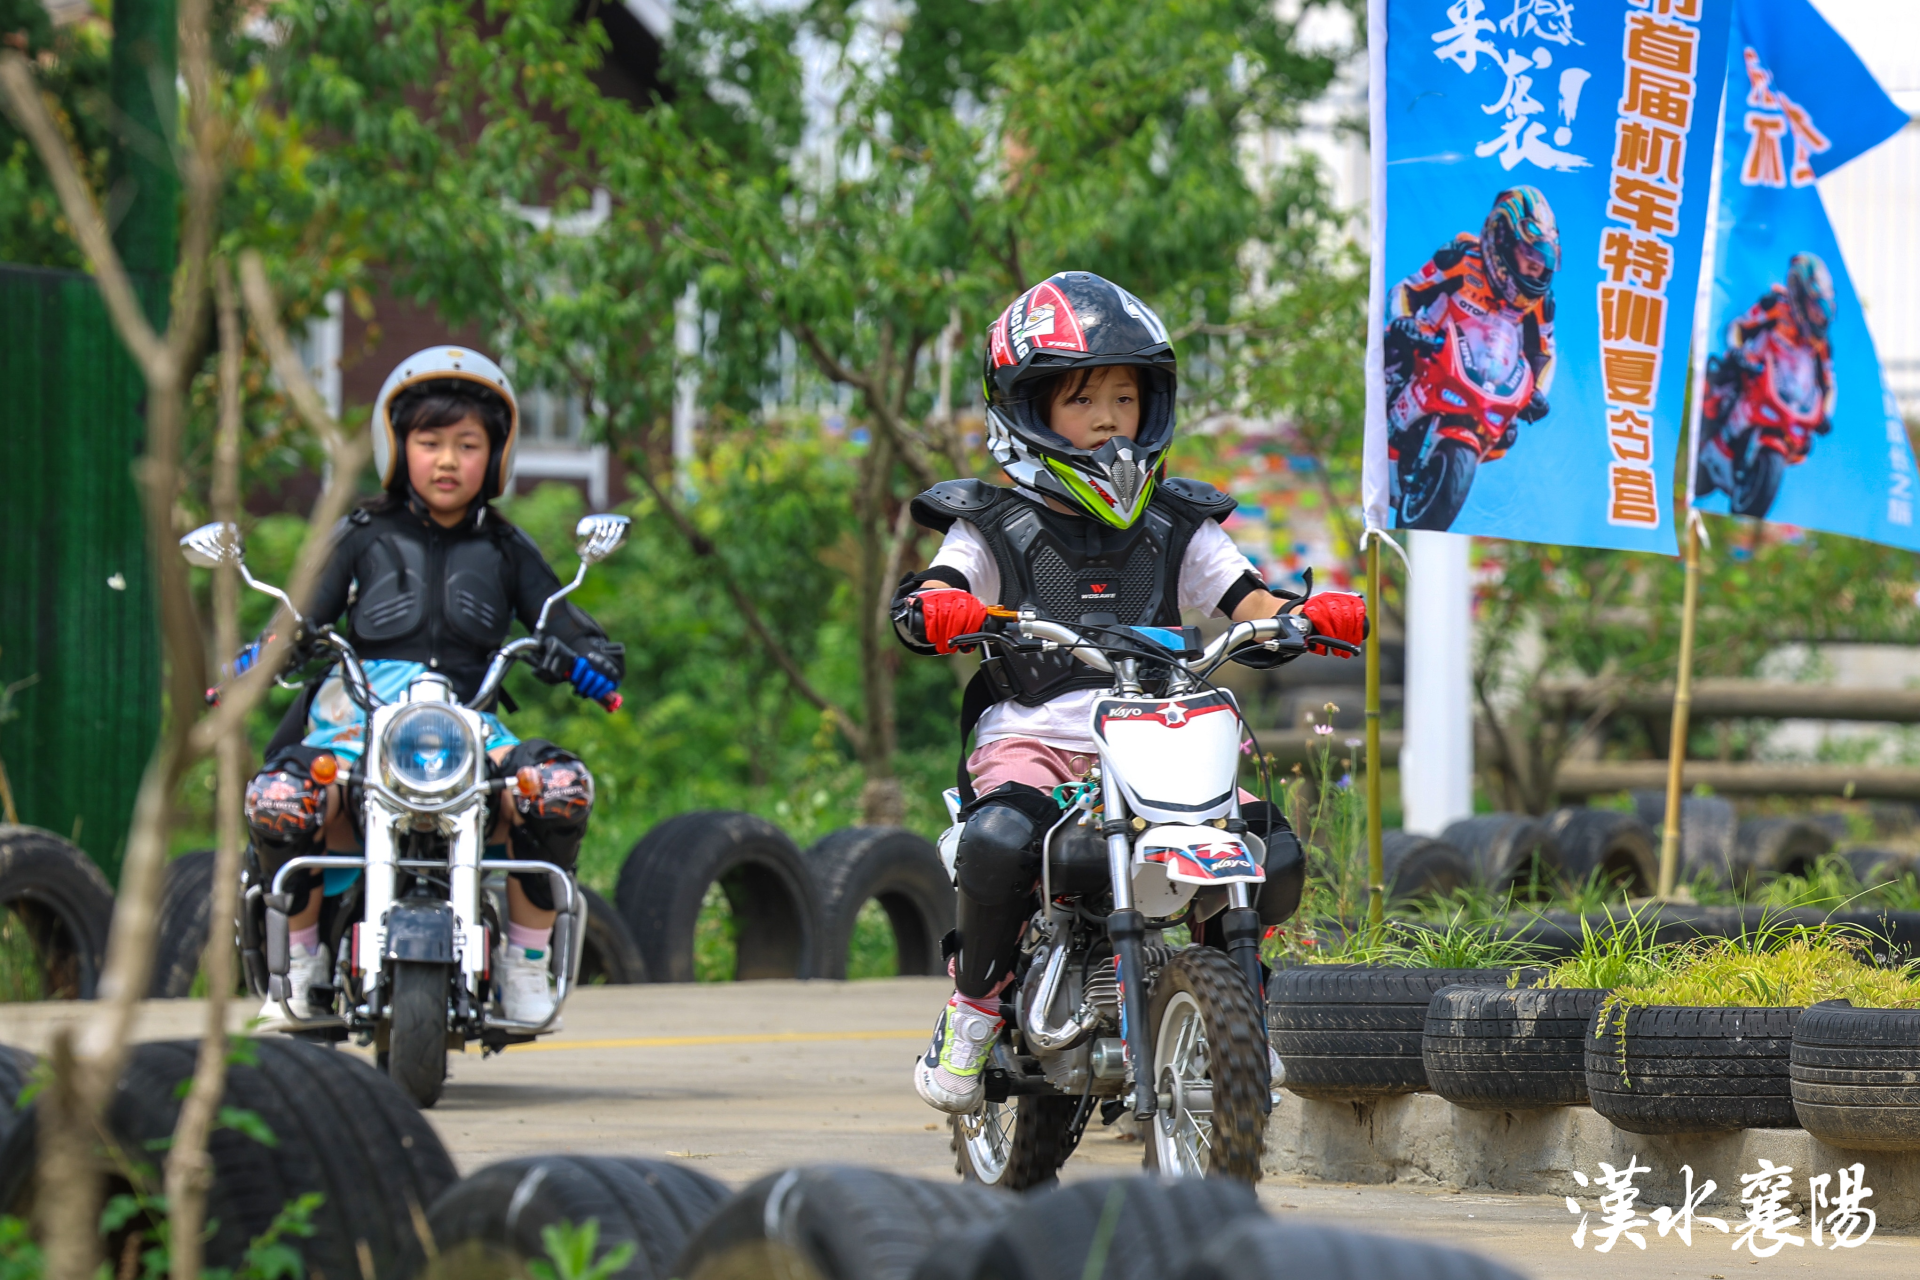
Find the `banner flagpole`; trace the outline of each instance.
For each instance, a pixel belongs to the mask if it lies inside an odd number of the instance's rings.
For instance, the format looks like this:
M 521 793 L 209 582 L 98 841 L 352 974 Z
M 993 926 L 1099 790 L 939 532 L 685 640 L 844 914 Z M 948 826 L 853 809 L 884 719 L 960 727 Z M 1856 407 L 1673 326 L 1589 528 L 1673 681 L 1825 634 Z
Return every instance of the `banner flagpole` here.
M 1380 545 L 1387 516 L 1384 336 L 1387 167 L 1386 160 L 1387 0 L 1368 0 L 1369 222 L 1369 264 L 1368 333 L 1364 367 L 1365 399 L 1363 487 L 1364 529 L 1361 544 L 1367 555 L 1367 609 L 1373 621 L 1373 637 L 1365 648 L 1365 739 L 1368 920 L 1375 927 L 1384 921 L 1384 878 L 1380 752 L 1380 644 L 1383 592 Z

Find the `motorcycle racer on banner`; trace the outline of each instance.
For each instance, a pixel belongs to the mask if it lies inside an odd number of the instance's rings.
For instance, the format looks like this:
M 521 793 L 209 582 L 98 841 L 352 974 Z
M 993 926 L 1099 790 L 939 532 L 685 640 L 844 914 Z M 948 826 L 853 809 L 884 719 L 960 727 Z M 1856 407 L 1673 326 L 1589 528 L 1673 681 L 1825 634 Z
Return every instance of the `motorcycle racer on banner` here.
M 1401 527 L 1447 529 L 1464 503 L 1478 464 L 1501 458 L 1517 444 L 1520 424 L 1537 421 L 1547 415 L 1554 363 L 1552 279 L 1560 263 L 1559 237 L 1552 209 L 1538 188 L 1522 185 L 1499 193 L 1478 234 L 1462 233 L 1391 290 L 1384 344 L 1389 448 L 1396 514 Z
M 473 696 L 515 618 L 531 630 L 559 580 L 531 539 L 490 505 L 510 487 L 520 415 L 509 380 L 493 361 L 468 349 L 436 346 L 403 360 L 383 385 L 373 412 L 374 458 L 383 492 L 336 526 L 330 558 L 302 612 L 313 625 L 348 617 L 347 636 L 381 702 L 398 701 L 415 677 L 429 669 L 446 678 L 462 701 Z M 244 805 L 256 882 L 266 882 L 294 856 L 360 849 L 361 841 L 345 790 L 365 749 L 366 713 L 351 699 L 337 664 L 296 700 L 267 748 L 264 765 L 248 785 Z M 518 777 L 521 785 L 502 790 L 488 843 L 506 846 L 504 856 L 547 861 L 572 871 L 593 803 L 593 778 L 577 756 L 547 741 L 518 739 L 489 711 L 484 748 L 498 777 Z M 539 1024 L 553 1012 L 549 946 L 556 906 L 545 874 L 510 876 L 506 927 L 493 967 L 507 1019 Z M 624 676 L 624 651 L 572 602 L 562 601 L 551 612 L 534 670 L 546 683 L 570 682 L 581 696 L 608 701 Z M 296 1018 L 313 1017 L 308 989 L 332 986 L 333 960 L 319 934 L 323 897 L 349 887 L 309 868 L 290 876 L 289 1007 Z M 264 641 L 254 641 L 234 662 L 236 675 L 258 660 Z M 262 1013 L 271 1025 L 285 1022 L 279 1000 L 269 999 Z M 313 659 L 297 647 L 290 668 Z
M 900 639 L 916 654 L 949 654 L 954 638 L 980 631 L 990 606 L 1031 607 L 1066 622 L 1179 627 L 1183 608 L 1240 620 L 1272 617 L 1298 599 L 1272 594 L 1220 526 L 1236 503 L 1206 483 L 1163 476 L 1175 428 L 1177 359 L 1161 320 L 1131 293 L 1090 272 L 1061 272 L 1023 292 L 991 326 L 983 363 L 989 448 L 1012 483 L 1011 489 L 971 479 L 944 482 L 914 499 L 914 519 L 945 537 L 930 567 L 901 580 L 892 613 Z M 964 1116 L 983 1105 L 983 1069 L 1004 1026 L 1001 995 L 1013 977 L 1021 933 L 1035 908 L 1043 835 L 1062 813 L 1052 789 L 1084 779 L 1098 758 L 1091 725 L 1094 703 L 1111 680 L 1063 651 L 984 663 L 962 700 L 962 738 L 978 727 L 977 746 L 962 768 L 956 857 L 957 929 L 947 942 L 956 987 L 913 1074 L 916 1092 L 938 1110 Z M 1304 865 L 1277 809 L 1247 795 L 1241 809 L 1250 831 L 1273 834 L 1259 910 L 1266 925 L 1286 920 L 1296 906 Z M 1365 603 L 1356 595 L 1326 592 L 1297 605 L 1325 635 L 1359 644 L 1365 633 Z
M 1803 251 L 1790 257 L 1784 285 L 1775 284 L 1726 331 L 1726 351 L 1708 359 L 1696 490 L 1701 494 L 1726 491 L 1734 513 L 1762 517 L 1769 511 L 1786 467 L 1800 464 L 1811 454 L 1812 436 L 1830 433 L 1836 393 L 1829 333 L 1835 310 L 1835 291 L 1830 272 L 1819 255 Z

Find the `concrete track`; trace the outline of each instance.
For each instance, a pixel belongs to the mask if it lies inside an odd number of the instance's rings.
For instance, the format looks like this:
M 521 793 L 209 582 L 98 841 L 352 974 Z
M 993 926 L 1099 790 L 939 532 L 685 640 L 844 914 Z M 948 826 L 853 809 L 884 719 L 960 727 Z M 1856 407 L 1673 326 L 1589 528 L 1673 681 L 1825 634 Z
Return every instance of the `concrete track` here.
M 799 1163 L 859 1163 L 931 1178 L 954 1177 L 946 1126 L 913 1095 L 906 1076 L 912 1055 L 923 1046 L 947 987 L 943 980 L 904 979 L 861 983 L 764 982 L 723 986 L 654 986 L 584 989 L 568 1003 L 566 1030 L 549 1040 L 483 1060 L 475 1053 L 455 1057 L 444 1101 L 428 1114 L 464 1172 L 510 1156 L 556 1150 L 687 1158 L 727 1182 L 741 1183 L 771 1169 Z M 1604 1258 L 1570 1243 L 1575 1220 L 1557 1197 L 1467 1193 L 1436 1185 L 1360 1186 L 1271 1177 L 1261 1185 L 1262 1200 L 1277 1213 L 1474 1248 L 1542 1280 L 1607 1277 L 1749 1277 L 1778 1273 L 1883 1280 L 1920 1276 L 1920 1239 L 1877 1236 L 1862 1248 L 1834 1253 L 1804 1245 L 1763 1261 L 1730 1252 L 1726 1236 L 1696 1232 L 1692 1247 L 1646 1230 L 1645 1252 L 1623 1240 Z M 85 1016 L 86 1005 L 0 1005 L 0 1040 L 43 1051 L 57 1026 Z M 1062 1175 L 1068 1179 L 1138 1171 L 1141 1147 L 1095 1124 Z M 142 1011 L 142 1039 L 196 1035 L 204 1015 L 198 1001 L 152 1002 Z

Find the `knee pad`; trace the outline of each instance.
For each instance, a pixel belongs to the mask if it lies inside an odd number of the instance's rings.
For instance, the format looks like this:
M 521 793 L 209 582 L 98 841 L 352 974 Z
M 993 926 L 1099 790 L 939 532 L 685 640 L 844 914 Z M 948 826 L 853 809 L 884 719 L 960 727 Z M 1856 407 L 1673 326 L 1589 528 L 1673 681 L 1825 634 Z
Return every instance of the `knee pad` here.
M 292 746 L 275 753 L 247 785 L 243 806 L 244 816 L 254 840 L 270 861 L 283 862 L 286 858 L 317 849 L 326 820 L 327 787 L 338 775 L 338 765 L 331 753 L 319 748 Z M 321 778 L 315 778 L 315 761 L 334 762 L 320 765 Z
M 575 867 L 595 796 L 592 776 L 580 759 L 552 743 L 532 738 L 514 746 L 499 768 L 515 779 L 506 791 L 520 820 L 510 833 L 512 857 L 552 862 L 569 872 Z M 541 911 L 555 908 L 549 879 L 543 872 L 515 875 L 530 903 Z
M 1052 818 L 1058 820 L 1059 808 L 1047 794 L 1025 784 L 1008 783 L 976 801 L 968 810 L 955 853 L 956 886 L 963 895 L 982 905 L 1005 905 L 1025 899 L 1038 878 L 1041 841 Z
M 1263 925 L 1271 926 L 1287 922 L 1298 908 L 1304 888 L 1306 866 L 1303 847 L 1278 807 L 1266 801 L 1253 801 L 1242 805 L 1242 816 L 1252 834 L 1260 837 L 1266 844 L 1265 881 L 1255 903 Z

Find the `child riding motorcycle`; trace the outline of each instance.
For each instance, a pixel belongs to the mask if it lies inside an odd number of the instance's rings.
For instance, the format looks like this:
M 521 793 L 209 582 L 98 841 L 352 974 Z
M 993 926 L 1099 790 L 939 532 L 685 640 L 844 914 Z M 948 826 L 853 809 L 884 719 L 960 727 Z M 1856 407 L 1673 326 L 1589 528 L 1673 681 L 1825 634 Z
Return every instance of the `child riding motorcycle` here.
M 403 360 L 382 386 L 370 425 L 382 491 L 333 530 L 331 556 L 302 612 L 315 625 L 348 616 L 347 634 L 379 699 L 393 702 L 426 669 L 444 675 L 462 701 L 477 693 L 489 660 L 516 618 L 531 630 L 559 580 L 529 537 L 498 514 L 490 502 L 510 490 L 519 419 L 511 383 L 494 362 L 467 348 L 433 347 Z M 346 792 L 365 749 L 365 718 L 335 665 L 290 707 L 245 795 L 255 882 L 267 882 L 293 856 L 358 850 L 361 840 Z M 593 803 L 593 778 L 578 757 L 547 741 L 517 738 L 489 711 L 485 747 L 496 776 L 517 776 L 518 786 L 504 788 L 488 842 L 505 845 L 511 858 L 543 860 L 572 871 Z M 494 966 L 507 1019 L 538 1024 L 553 1013 L 549 948 L 556 906 L 545 874 L 510 875 L 505 942 Z M 582 610 L 563 600 L 549 618 L 536 674 L 550 684 L 568 680 L 582 696 L 604 700 L 624 678 L 624 653 Z M 323 896 L 346 891 L 357 871 L 325 874 L 307 868 L 290 876 L 289 1007 L 296 1018 L 313 1017 L 309 988 L 331 986 L 332 960 L 319 934 Z M 235 662 L 236 675 L 258 659 L 263 641 L 254 641 Z M 261 1014 L 270 1025 L 285 1024 L 279 1000 L 269 998 Z
M 1090 272 L 1061 272 L 1025 291 L 990 328 L 983 364 L 989 449 L 1013 483 L 1010 489 L 971 479 L 943 482 L 913 500 L 915 521 L 945 535 L 930 567 L 903 579 L 892 603 L 896 631 L 911 652 L 949 654 L 955 637 L 980 632 L 990 605 L 1033 608 L 1061 621 L 1178 627 L 1182 609 L 1202 609 L 1237 620 L 1272 617 L 1289 603 L 1271 593 L 1219 525 L 1234 511 L 1234 499 L 1199 481 L 1163 478 L 1175 426 L 1176 356 L 1160 318 L 1129 292 Z M 977 729 L 977 745 L 961 771 L 962 822 L 955 863 L 958 926 L 948 945 L 956 987 L 913 1074 L 917 1093 L 939 1111 L 966 1115 L 982 1105 L 986 1060 L 1003 1027 L 1000 997 L 1013 975 L 1020 933 L 1031 914 L 1040 876 L 1041 838 L 1061 814 L 1051 789 L 1083 779 L 1097 759 L 1091 707 L 1111 680 L 1058 650 L 986 662 L 963 697 L 962 738 Z M 1258 907 L 1264 924 L 1284 922 L 1297 905 L 1304 872 L 1297 840 L 1271 838 Z M 1324 635 L 1357 643 L 1365 637 L 1365 605 L 1358 595 L 1322 594 L 1300 606 Z M 1250 830 L 1267 837 L 1286 831 L 1276 808 L 1246 795 L 1241 810 Z
M 1550 411 L 1546 392 L 1552 381 L 1554 301 L 1550 285 L 1560 257 L 1557 227 L 1550 205 L 1539 189 L 1525 184 L 1499 193 L 1478 235 L 1462 233 L 1391 291 L 1385 345 L 1390 444 L 1396 450 L 1418 446 L 1405 436 L 1419 415 L 1397 404 L 1414 375 L 1420 357 L 1436 355 L 1445 345 L 1449 326 L 1457 324 L 1465 341 L 1500 330 L 1518 329 L 1521 353 L 1532 372 L 1533 395 L 1492 442 L 1483 460 L 1496 460 L 1515 447 L 1520 423 L 1537 421 Z

